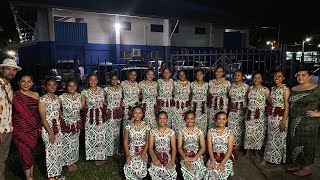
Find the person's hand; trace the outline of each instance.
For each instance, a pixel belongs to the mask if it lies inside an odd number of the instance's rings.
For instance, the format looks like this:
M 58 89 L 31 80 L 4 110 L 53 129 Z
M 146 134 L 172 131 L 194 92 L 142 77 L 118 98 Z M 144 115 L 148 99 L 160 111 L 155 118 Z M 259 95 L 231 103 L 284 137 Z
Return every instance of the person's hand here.
M 162 164 L 161 163 L 156 157 L 154 161 L 153 159 L 153 164 L 158 167 L 161 167 Z
M 147 161 L 147 157 L 146 153 L 141 153 L 141 158 L 145 163 Z
M 285 131 L 286 127 L 286 123 L 282 121 L 279 126 L 280 132 L 281 132 Z
M 188 159 L 190 160 L 189 161 L 193 162 L 197 160 L 197 158 L 196 157 L 192 157 Z
M 216 162 L 215 161 L 211 161 L 208 166 L 210 170 L 211 169 L 214 169 L 216 165 Z
M 49 135 L 49 141 L 51 144 L 55 144 L 54 143 L 56 139 L 55 134 L 51 133 Z
M 126 163 L 128 164 L 132 163 L 131 162 L 132 157 L 129 155 L 127 156 L 126 157 Z
M 171 161 L 167 164 L 166 169 L 168 169 L 168 170 L 173 168 L 174 164 L 175 164 L 174 161 Z
M 184 162 L 187 169 L 191 169 L 192 165 L 192 162 L 190 161 L 186 161 Z
M 320 111 L 314 110 L 315 111 L 308 110 L 310 111 L 306 111 L 306 115 L 310 117 L 320 117 Z
M 219 171 L 222 172 L 224 171 L 225 167 L 225 163 L 221 162 L 218 167 Z

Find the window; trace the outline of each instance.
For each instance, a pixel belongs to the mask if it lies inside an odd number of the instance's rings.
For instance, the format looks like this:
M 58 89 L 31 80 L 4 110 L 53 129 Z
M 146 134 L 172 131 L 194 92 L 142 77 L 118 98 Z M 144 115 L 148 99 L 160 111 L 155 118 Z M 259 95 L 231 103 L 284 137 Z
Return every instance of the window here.
M 171 25 L 171 32 L 173 32 L 173 29 L 175 34 L 176 33 L 179 33 L 179 26 L 177 26 L 176 25 L 175 31 L 174 28 L 175 26 L 174 24 L 172 27 Z
M 84 18 L 67 17 L 55 16 L 54 17 L 54 21 L 68 22 L 79 23 L 84 23 Z
M 153 24 L 151 24 L 151 32 L 163 32 L 163 25 Z
M 123 30 L 126 30 L 131 31 L 131 22 L 125 22 L 121 23 L 123 24 Z
M 205 28 L 197 27 L 195 27 L 195 34 L 205 34 L 206 32 L 205 33 Z

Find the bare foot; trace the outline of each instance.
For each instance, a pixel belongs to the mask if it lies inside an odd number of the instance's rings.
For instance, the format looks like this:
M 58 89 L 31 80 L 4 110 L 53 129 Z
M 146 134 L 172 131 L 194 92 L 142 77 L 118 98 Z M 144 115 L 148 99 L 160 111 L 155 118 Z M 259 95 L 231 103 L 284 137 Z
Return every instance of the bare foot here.
M 101 160 L 99 161 L 95 161 L 95 165 L 98 166 L 100 166 L 106 163 L 106 161 L 105 160 Z
M 77 170 L 77 166 L 74 164 L 70 164 L 72 165 L 68 165 L 67 168 L 69 172 L 73 172 Z
M 267 161 L 265 161 L 264 159 L 258 164 L 261 166 L 265 167 L 267 165 Z
M 292 165 L 290 166 L 289 166 L 286 168 L 288 172 L 289 171 L 298 171 L 302 168 L 301 167 L 300 165 Z
M 293 172 L 293 176 L 294 175 L 301 177 L 307 176 L 311 175 L 311 172 L 307 170 L 302 170 L 301 168 L 301 170 Z

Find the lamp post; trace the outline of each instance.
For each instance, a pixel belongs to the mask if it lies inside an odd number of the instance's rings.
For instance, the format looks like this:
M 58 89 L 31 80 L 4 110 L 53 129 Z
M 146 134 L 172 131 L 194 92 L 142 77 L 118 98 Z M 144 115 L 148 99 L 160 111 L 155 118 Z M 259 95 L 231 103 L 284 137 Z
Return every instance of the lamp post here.
M 304 46 L 305 42 L 308 42 L 312 39 L 309 37 L 307 38 L 306 39 L 302 41 L 302 50 L 301 61 L 303 64 L 304 58 Z
M 119 16 L 116 16 L 115 19 L 115 24 L 114 24 L 116 39 L 115 39 L 116 41 L 115 46 L 116 52 L 115 50 L 116 54 L 116 58 L 115 63 L 119 63 L 120 61 L 120 54 L 121 48 L 120 50 L 121 40 L 120 38 L 121 34 L 121 25 L 119 21 Z

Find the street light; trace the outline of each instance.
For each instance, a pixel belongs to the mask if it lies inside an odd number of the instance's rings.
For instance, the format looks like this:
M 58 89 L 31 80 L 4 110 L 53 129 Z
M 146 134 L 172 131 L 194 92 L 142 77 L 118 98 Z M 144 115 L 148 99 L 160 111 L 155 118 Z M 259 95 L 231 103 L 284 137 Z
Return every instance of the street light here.
M 274 41 L 267 41 L 266 43 L 267 45 L 271 45 L 271 48 L 272 50 L 276 48 L 274 46 L 276 43 L 276 41 L 272 40 Z
M 304 46 L 305 42 L 308 42 L 312 39 L 309 37 L 307 38 L 306 39 L 302 41 L 302 53 L 304 53 Z
M 305 61 L 304 60 L 304 46 L 305 42 L 309 42 L 311 39 L 311 37 L 307 37 L 306 39 L 302 41 L 302 49 L 301 62 Z

